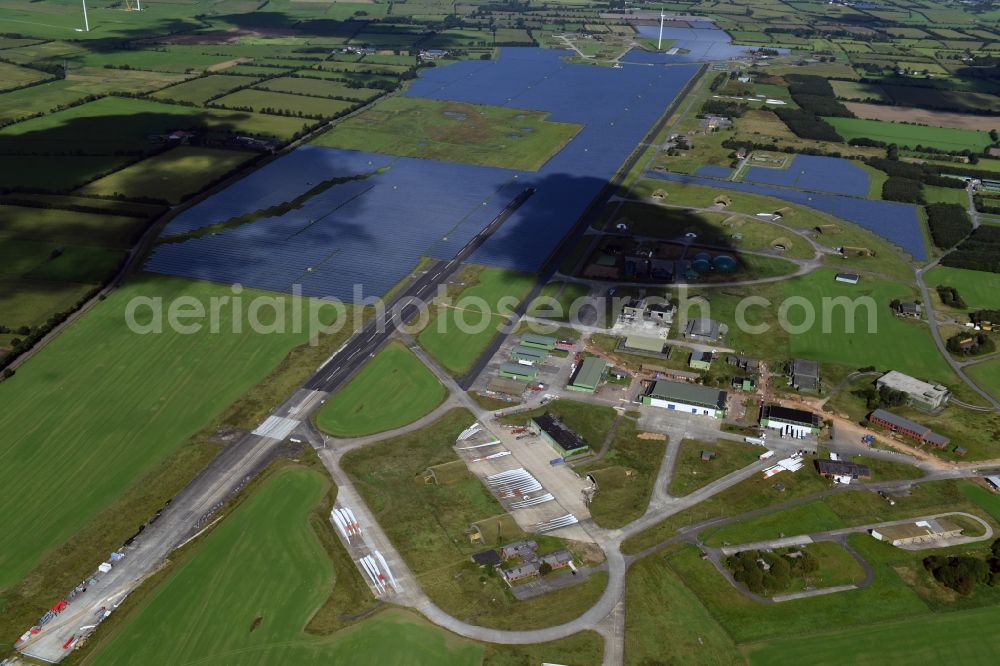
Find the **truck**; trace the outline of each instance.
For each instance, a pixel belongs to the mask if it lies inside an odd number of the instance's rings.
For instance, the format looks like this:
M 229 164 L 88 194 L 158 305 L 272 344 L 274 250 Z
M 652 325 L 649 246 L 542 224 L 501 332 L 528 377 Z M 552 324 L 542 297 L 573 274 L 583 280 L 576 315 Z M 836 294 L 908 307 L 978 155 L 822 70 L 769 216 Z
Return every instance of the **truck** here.
M 743 440 L 747 443 L 761 446 L 765 446 L 765 441 L 763 438 L 757 437 L 746 436 Z

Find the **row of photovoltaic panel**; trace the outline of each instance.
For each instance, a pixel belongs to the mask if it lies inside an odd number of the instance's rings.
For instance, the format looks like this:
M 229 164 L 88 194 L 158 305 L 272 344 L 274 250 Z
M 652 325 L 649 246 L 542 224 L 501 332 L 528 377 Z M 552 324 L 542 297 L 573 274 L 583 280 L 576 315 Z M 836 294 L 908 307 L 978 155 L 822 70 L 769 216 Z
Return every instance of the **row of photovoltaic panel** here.
M 247 213 L 277 205 L 307 191 L 324 180 L 354 176 L 370 173 L 391 164 L 394 158 L 390 156 L 347 152 L 331 152 L 322 148 L 307 145 L 270 163 L 224 190 L 187 210 L 172 220 L 164 231 L 165 237 L 191 231 Z
M 696 70 L 694 66 L 612 69 L 567 64 L 560 59 L 568 52 L 539 49 L 504 49 L 498 61 L 466 61 L 428 72 L 405 93 L 411 96 L 548 111 L 548 120 L 584 124 L 582 131 L 536 173 L 526 175 L 522 184 L 537 187 L 537 191 L 472 258 L 474 262 L 526 271 L 536 271 L 625 159 Z
M 160 244 L 148 264 L 147 270 L 221 282 L 235 282 L 268 290 L 287 291 L 297 282 L 305 295 L 351 299 L 356 285 L 363 285 L 365 295 L 381 295 L 407 274 L 422 254 L 427 254 L 436 243 L 462 247 L 509 203 L 508 184 L 514 181 L 512 171 L 398 157 L 386 171 L 362 180 L 336 185 L 310 200 L 302 209 L 180 243 Z M 322 149 L 334 154 L 352 152 Z M 249 211 L 237 206 L 236 214 Z
M 808 206 L 854 223 L 888 240 L 909 253 L 918 261 L 926 260 L 927 255 L 916 205 L 815 192 L 804 192 L 792 189 L 741 182 L 737 182 L 665 172 L 648 172 L 649 177 L 670 181 L 739 191 L 776 198 L 790 203 Z

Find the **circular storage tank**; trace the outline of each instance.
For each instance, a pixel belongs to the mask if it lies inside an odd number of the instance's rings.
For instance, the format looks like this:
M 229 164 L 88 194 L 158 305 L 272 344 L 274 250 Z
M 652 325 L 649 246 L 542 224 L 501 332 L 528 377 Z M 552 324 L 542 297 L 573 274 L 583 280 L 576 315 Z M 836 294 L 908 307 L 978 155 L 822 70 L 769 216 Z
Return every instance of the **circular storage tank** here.
M 706 252 L 700 252 L 693 256 L 693 261 L 697 261 L 701 260 L 711 262 L 711 255 Z
M 716 270 L 726 273 L 731 273 L 735 271 L 737 267 L 737 263 L 734 257 L 727 255 L 720 255 L 714 258 L 713 264 Z
M 711 263 L 709 260 L 702 258 L 695 258 L 692 262 L 691 267 L 696 271 L 701 274 L 707 273 L 711 271 L 712 267 Z

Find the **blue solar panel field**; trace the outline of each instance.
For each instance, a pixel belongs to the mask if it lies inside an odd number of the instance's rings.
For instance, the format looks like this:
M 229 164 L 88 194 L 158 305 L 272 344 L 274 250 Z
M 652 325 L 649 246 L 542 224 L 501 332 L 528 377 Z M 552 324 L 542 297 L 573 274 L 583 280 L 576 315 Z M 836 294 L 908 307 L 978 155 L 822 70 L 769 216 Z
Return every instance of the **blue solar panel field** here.
M 727 179 L 731 177 L 733 170 L 728 167 L 713 165 L 706 165 L 698 168 L 695 172 L 695 175 L 713 178 Z
M 870 181 L 869 175 L 864 169 L 845 159 L 821 156 L 797 155 L 786 169 L 781 169 L 753 166 L 749 167 L 743 177 L 744 182 L 766 185 L 774 185 L 816 192 L 822 192 L 865 197 L 868 193 Z M 712 176 L 699 170 L 698 175 Z
M 854 223 L 888 240 L 910 254 L 915 260 L 922 261 L 928 258 L 916 205 L 816 192 L 806 192 L 788 188 L 729 181 L 667 172 L 648 172 L 650 177 L 669 181 L 735 190 L 774 198 L 810 207 Z
M 365 295 L 381 295 L 408 273 L 423 255 L 450 259 L 524 189 L 532 185 L 537 190 L 473 256 L 475 262 L 529 272 L 536 271 L 695 72 L 698 66 L 608 68 L 567 64 L 561 59 L 569 52 L 531 48 L 503 49 L 497 61 L 467 61 L 428 70 L 406 91 L 409 96 L 469 102 L 550 112 L 549 120 L 579 123 L 585 127 L 536 173 L 309 146 L 298 149 L 173 219 L 162 235 L 175 236 L 293 199 L 326 179 L 358 177 L 332 187 L 281 217 L 262 219 L 212 235 L 159 245 L 146 266 L 151 271 L 288 292 L 297 283 L 306 295 L 354 300 L 354 285 L 363 285 Z

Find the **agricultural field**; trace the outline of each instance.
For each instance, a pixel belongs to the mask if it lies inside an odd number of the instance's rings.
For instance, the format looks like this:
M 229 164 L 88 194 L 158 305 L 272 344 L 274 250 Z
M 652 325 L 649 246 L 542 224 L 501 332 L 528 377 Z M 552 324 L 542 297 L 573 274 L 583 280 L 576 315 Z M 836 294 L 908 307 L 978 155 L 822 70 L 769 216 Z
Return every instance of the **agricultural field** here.
M 153 99 L 183 103 L 187 103 L 200 106 L 237 88 L 249 86 L 261 80 L 257 77 L 232 75 L 208 75 L 180 83 L 158 91 L 149 96 Z
M 400 343 L 392 343 L 377 354 L 350 382 L 331 397 L 316 416 L 316 424 L 324 431 L 336 437 L 357 437 L 385 431 L 409 424 L 430 412 L 446 397 L 446 390 L 416 356 Z M 387 401 L 387 391 L 394 397 Z
M 260 90 L 252 89 L 243 89 L 213 100 L 212 105 L 232 109 L 248 109 L 255 112 L 268 113 L 286 113 L 294 116 L 319 118 L 334 117 L 355 106 L 351 102 Z
M 132 199 L 154 199 L 176 204 L 203 189 L 209 184 L 225 176 L 256 156 L 256 153 L 209 148 L 180 146 L 141 161 L 90 183 L 77 192 L 83 195 L 122 197 Z
M 353 101 L 366 102 L 384 93 L 376 89 L 351 87 L 341 82 L 328 80 L 300 77 L 282 77 L 268 80 L 255 86 L 256 89 L 307 96 L 344 99 Z
M 846 107 L 859 118 L 864 119 L 926 126 L 930 128 L 948 128 L 986 132 L 1000 127 L 1000 118 L 993 116 L 977 115 L 939 111 L 854 102 L 848 102 Z M 935 132 L 929 131 L 932 136 Z
M 145 664 L 169 653 L 177 660 L 229 659 L 238 652 L 242 664 L 265 664 L 289 660 L 302 663 L 347 660 L 359 664 L 405 664 L 416 655 L 441 664 L 480 664 L 484 648 L 476 643 L 448 635 L 406 611 L 383 612 L 342 633 L 323 637 L 303 632 L 313 614 L 331 594 L 340 594 L 340 577 L 359 578 L 349 558 L 339 557 L 337 564 L 350 569 L 333 569 L 324 540 L 337 550 L 342 547 L 332 534 L 321 536 L 317 531 L 333 532 L 321 507 L 330 482 L 317 472 L 302 468 L 287 468 L 277 472 L 177 564 L 114 633 L 94 647 L 86 664 Z M 350 582 L 367 596 L 363 585 Z M 345 607 L 348 612 L 362 609 Z
M 241 111 L 207 110 L 143 100 L 108 97 L 0 129 L 0 150 L 10 153 L 23 152 L 81 153 L 96 155 L 111 155 L 118 151 L 149 151 L 159 144 L 151 142 L 147 137 L 178 129 L 201 128 L 216 132 L 235 131 L 286 139 L 302 129 L 304 121 L 300 119 L 260 115 Z
M 852 81 L 846 81 L 836 80 L 830 82 L 836 96 L 841 99 L 850 100 L 863 100 L 872 99 L 884 102 L 891 101 L 887 94 L 876 84 L 864 83 Z
M 497 269 L 487 268 L 471 273 L 471 279 L 465 281 L 468 285 L 458 294 L 453 296 L 453 304 L 440 303 L 434 310 L 428 324 L 417 337 L 419 344 L 449 372 L 457 376 L 467 372 L 508 320 L 508 315 L 530 290 L 534 280 L 533 276 Z
M 58 246 L 84 244 L 123 248 L 129 247 L 144 226 L 144 219 L 125 215 L 112 215 L 64 210 L 56 208 L 41 208 L 0 205 L 0 239 L 10 239 L 47 242 Z
M 0 589 L 17 581 L 53 549 L 72 539 L 79 529 L 259 381 L 294 347 L 306 341 L 306 334 L 212 334 L 207 326 L 194 335 L 184 335 L 165 325 L 162 333 L 140 334 L 131 332 L 124 324 L 125 308 L 134 297 L 157 297 L 167 303 L 180 296 L 193 297 L 206 304 L 212 296 L 229 295 L 228 287 L 171 278 L 148 278 L 133 280 L 94 308 L 18 370 L 16 378 L 0 383 L 0 401 L 7 407 L 0 419 L 5 436 L 0 452 L 7 462 L 0 470 L 0 481 L 6 489 L 0 521 Z M 137 322 L 152 324 L 151 312 L 138 311 Z M 121 517 L 137 525 L 146 518 Z M 50 410 L 51 404 L 61 404 L 62 410 Z M 233 306 L 226 304 L 219 312 L 226 313 Z M 259 293 L 246 290 L 243 298 Z M 50 489 L 59 488 L 58 497 Z
M 988 132 L 942 127 L 930 127 L 852 118 L 824 118 L 846 140 L 857 138 L 867 138 L 913 148 L 919 145 L 931 147 L 947 151 L 955 151 L 970 150 L 978 153 L 991 143 Z
M 51 78 L 51 75 L 40 71 L 4 62 L 0 62 L 0 92 L 25 86 Z
M 325 146 L 507 168 L 536 170 L 575 136 L 580 127 L 576 124 L 548 122 L 545 113 L 498 107 L 404 97 L 392 97 L 359 115 L 340 123 L 331 131 L 319 137 L 314 142 Z

